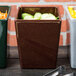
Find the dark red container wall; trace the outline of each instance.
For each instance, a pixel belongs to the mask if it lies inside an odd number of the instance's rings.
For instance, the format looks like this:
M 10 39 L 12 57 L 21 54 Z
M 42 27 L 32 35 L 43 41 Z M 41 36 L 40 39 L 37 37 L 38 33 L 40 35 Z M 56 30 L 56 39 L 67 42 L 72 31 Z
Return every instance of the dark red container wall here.
M 36 21 L 38 20 L 16 20 L 16 30 L 17 38 L 18 46 L 19 54 L 20 58 L 21 68 L 56 68 L 57 55 L 58 51 L 59 39 L 60 33 L 61 21 L 59 20 L 42 20 Z M 32 9 L 36 12 L 37 11 L 41 11 L 39 12 L 43 11 L 40 9 L 44 9 L 43 12 L 45 13 L 47 9 L 48 9 L 47 13 L 48 12 L 52 11 L 50 12 L 55 14 L 53 15 L 58 15 L 58 10 L 54 7 L 50 7 L 46 8 L 48 7 L 44 8 L 44 7 L 42 8 L 40 7 L 36 9 L 36 7 L 34 8 L 30 8 Z M 20 10 L 18 16 L 19 19 L 21 18 L 21 15 L 20 15 L 22 12 L 23 11 L 23 12 L 27 10 L 27 8 L 22 8 L 21 12 Z M 28 7 L 29 12 L 28 10 L 29 14 L 31 11 L 31 9 L 30 11 Z M 33 11 L 32 13 L 34 13 Z

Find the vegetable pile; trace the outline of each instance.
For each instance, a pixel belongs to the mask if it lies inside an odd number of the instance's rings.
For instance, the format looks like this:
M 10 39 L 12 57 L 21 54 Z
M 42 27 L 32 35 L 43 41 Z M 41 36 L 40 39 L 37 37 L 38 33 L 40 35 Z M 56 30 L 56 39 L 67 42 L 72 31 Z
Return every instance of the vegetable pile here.
M 72 18 L 76 18 L 76 10 L 72 7 L 74 6 L 68 6 L 68 9 L 70 14 Z
M 3 14 L 0 10 L 0 19 L 6 19 L 7 17 L 7 11 L 4 13 Z
M 59 18 L 50 13 L 46 13 L 42 14 L 39 12 L 37 12 L 33 15 L 26 13 L 22 13 L 22 19 L 25 20 L 55 20 L 59 19 Z

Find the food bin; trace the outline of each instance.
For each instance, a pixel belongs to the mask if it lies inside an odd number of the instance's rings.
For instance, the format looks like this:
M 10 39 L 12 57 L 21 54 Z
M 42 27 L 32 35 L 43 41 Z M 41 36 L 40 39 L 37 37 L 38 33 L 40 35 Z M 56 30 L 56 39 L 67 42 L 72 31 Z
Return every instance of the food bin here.
M 67 21 L 68 26 L 70 26 L 70 58 L 71 66 L 72 68 L 76 68 L 76 18 L 72 18 L 72 17 L 68 9 L 69 6 L 67 6 L 65 7 L 66 11 L 66 15 Z M 70 6 L 73 7 L 74 11 L 76 8 L 76 6 Z
M 17 38 L 18 48 L 19 53 L 20 61 L 21 68 L 34 68 L 32 69 L 39 68 L 56 68 L 57 56 L 58 52 L 59 40 L 60 32 L 61 24 L 61 20 L 59 12 L 57 7 L 20 7 L 18 12 L 18 16 L 16 20 L 15 19 L 16 34 Z M 58 15 L 59 19 L 57 20 L 22 20 L 21 18 L 21 14 L 25 12 L 33 15 L 37 12 L 44 13 L 51 13 L 55 15 L 57 17 Z
M 4 13 L 5 13 L 6 10 L 8 14 L 6 19 L 0 19 L 0 68 L 5 68 L 7 64 L 7 26 L 8 18 L 10 10 L 10 6 L 0 6 L 0 11 Z

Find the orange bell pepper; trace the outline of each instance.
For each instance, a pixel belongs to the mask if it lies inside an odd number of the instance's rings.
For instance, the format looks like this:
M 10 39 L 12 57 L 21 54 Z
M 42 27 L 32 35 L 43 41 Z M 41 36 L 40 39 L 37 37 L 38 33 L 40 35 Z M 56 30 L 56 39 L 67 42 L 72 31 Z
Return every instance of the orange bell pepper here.
M 7 17 L 7 11 L 4 13 L 3 14 L 0 10 L 0 19 L 6 19 Z

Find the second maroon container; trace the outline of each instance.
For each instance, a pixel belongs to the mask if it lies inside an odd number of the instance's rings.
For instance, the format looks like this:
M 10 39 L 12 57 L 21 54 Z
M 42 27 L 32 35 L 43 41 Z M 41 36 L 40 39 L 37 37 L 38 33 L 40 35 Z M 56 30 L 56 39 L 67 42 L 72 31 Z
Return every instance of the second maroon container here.
M 16 26 L 16 33 L 18 45 L 18 47 L 20 59 L 21 68 L 56 68 L 57 56 L 58 52 L 59 40 L 60 32 L 61 24 L 61 20 L 59 15 L 58 8 L 54 7 L 21 7 L 19 8 L 18 17 L 16 21 L 15 20 Z M 22 20 L 21 18 L 21 14 L 25 12 L 28 13 L 29 13 L 33 15 L 35 12 L 48 13 L 52 13 L 56 16 L 59 16 L 59 19 L 57 20 Z

